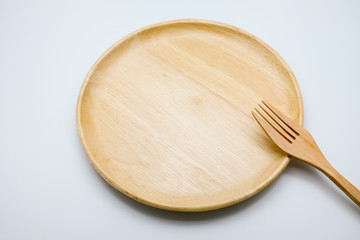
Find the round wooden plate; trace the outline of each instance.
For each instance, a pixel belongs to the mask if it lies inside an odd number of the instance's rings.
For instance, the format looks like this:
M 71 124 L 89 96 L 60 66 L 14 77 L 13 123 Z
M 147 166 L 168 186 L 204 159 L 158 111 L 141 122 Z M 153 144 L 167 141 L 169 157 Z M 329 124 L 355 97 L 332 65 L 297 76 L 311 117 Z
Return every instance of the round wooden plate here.
M 177 20 L 157 24 L 141 29 L 127 36 L 116 43 L 102 55 L 87 75 L 80 92 L 77 108 L 77 126 L 82 145 L 91 163 L 104 179 L 117 189 L 140 202 L 160 208 L 181 211 L 202 211 L 220 208 L 239 202 L 257 193 L 277 177 L 289 161 L 288 156 L 272 144 L 252 116 L 251 112 L 263 98 L 301 124 L 303 120 L 303 109 L 299 88 L 295 78 L 288 66 L 276 52 L 258 38 L 238 28 L 217 22 L 201 20 Z

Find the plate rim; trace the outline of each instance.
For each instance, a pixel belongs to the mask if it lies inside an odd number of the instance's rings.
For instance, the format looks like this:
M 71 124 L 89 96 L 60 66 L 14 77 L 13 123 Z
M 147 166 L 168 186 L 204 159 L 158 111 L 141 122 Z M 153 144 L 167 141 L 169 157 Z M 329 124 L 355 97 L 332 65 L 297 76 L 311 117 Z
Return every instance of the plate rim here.
M 88 159 L 97 172 L 113 187 L 127 196 L 147 205 L 158 208 L 167 210 L 187 212 L 198 212 L 218 209 L 233 205 L 249 198 L 261 191 L 278 177 L 288 164 L 290 160 L 290 156 L 286 156 L 282 163 L 264 182 L 258 185 L 250 191 L 239 195 L 239 197 L 226 201 L 205 205 L 188 207 L 174 206 L 152 201 L 139 197 L 134 194 L 129 192 L 111 179 L 101 167 L 100 167 L 91 153 L 87 145 L 85 140 L 81 123 L 81 107 L 83 95 L 92 74 L 100 62 L 119 45 L 139 33 L 150 29 L 162 26 L 181 23 L 199 23 L 218 26 L 230 29 L 245 35 L 254 40 L 272 53 L 280 62 L 289 74 L 296 91 L 300 110 L 299 115 L 299 124 L 303 126 L 304 117 L 303 102 L 302 97 L 298 83 L 291 69 L 282 57 L 271 47 L 259 38 L 244 30 L 228 24 L 212 20 L 196 19 L 177 19 L 153 24 L 139 29 L 123 37 L 108 48 L 98 59 L 93 65 L 87 74 L 83 82 L 77 99 L 76 114 L 76 120 L 77 130 L 82 147 Z

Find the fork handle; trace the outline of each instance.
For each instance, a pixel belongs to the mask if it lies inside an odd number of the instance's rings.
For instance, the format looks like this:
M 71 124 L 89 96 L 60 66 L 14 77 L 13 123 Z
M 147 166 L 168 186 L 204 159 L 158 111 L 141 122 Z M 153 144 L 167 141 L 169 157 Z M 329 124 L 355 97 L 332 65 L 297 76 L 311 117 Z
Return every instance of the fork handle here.
M 325 161 L 321 162 L 324 164 L 320 164 L 323 166 L 318 166 L 317 168 L 321 171 L 331 180 L 349 197 L 352 201 L 360 207 L 360 191 L 340 174 L 326 159 Z

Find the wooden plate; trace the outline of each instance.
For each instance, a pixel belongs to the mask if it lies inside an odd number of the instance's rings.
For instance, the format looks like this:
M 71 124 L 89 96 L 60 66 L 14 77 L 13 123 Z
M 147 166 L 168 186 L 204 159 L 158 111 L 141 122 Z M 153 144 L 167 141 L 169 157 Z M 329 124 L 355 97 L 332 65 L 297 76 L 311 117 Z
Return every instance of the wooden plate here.
M 224 207 L 241 201 L 257 193 L 278 176 L 288 163 L 288 157 L 271 143 L 251 115 L 251 110 L 264 98 L 302 125 L 303 118 L 302 101 L 296 79 L 287 65 L 276 52 L 258 38 L 238 28 L 217 22 L 201 20 L 177 20 L 158 24 L 141 29 L 127 36 L 116 43 L 102 55 L 87 75 L 80 92 L 77 108 L 77 126 L 82 145 L 91 163 L 106 181 L 125 194 L 143 203 L 160 208 L 181 211 L 202 211 Z

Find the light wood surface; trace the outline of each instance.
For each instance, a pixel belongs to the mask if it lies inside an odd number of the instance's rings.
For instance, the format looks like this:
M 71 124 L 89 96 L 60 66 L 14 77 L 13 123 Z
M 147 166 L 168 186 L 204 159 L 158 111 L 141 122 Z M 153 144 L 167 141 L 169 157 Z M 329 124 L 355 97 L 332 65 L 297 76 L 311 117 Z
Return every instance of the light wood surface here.
M 323 155 L 310 133 L 298 124 L 293 121 L 284 114 L 269 103 L 263 101 L 253 114 L 255 118 L 263 129 L 276 145 L 288 154 L 317 168 L 327 176 L 351 199 L 360 207 L 360 191 L 335 170 Z
M 104 179 L 117 189 L 135 199 L 149 205 L 165 209 L 181 211 L 203 211 L 224 207 L 246 199 L 261 190 L 277 177 L 286 166 L 289 160 L 286 154 L 271 143 L 252 117 L 251 111 L 261 99 L 269 100 L 296 122 L 302 125 L 303 119 L 302 101 L 296 79 L 287 65 L 276 52 L 259 39 L 240 29 L 217 22 L 201 20 L 178 20 L 157 24 L 138 30 L 117 42 L 100 57 L 86 77 L 79 95 L 77 110 L 77 126 L 82 145 L 91 163 Z

